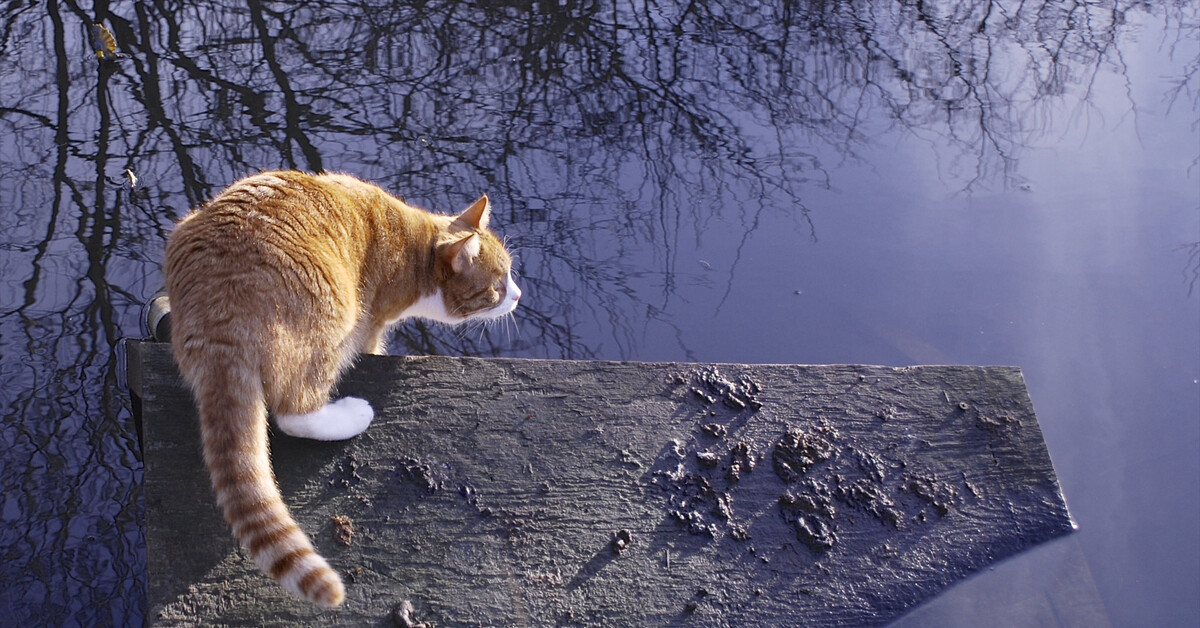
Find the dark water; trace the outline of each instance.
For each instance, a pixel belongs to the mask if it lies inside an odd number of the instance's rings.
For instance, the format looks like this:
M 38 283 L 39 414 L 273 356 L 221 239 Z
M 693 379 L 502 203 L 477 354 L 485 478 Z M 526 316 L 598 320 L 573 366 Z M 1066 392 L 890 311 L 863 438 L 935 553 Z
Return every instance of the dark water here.
M 144 613 L 137 440 L 114 372 L 116 342 L 139 333 L 139 305 L 158 288 L 164 234 L 188 209 L 243 174 L 278 167 L 344 171 L 377 181 L 418 205 L 454 212 L 486 190 L 496 207 L 495 222 L 517 250 L 524 298 L 515 329 L 460 333 L 409 323 L 395 336 L 392 352 L 608 359 L 877 364 L 962 363 L 1021 365 L 1080 532 L 999 565 L 910 614 L 900 625 L 1200 625 L 1200 20 L 1195 2 L 757 2 L 519 3 L 413 2 L 204 3 L 160 2 L 13 2 L 0 7 L 0 476 L 0 625 L 134 625 Z M 97 20 L 113 30 L 122 59 L 99 64 L 88 35 Z

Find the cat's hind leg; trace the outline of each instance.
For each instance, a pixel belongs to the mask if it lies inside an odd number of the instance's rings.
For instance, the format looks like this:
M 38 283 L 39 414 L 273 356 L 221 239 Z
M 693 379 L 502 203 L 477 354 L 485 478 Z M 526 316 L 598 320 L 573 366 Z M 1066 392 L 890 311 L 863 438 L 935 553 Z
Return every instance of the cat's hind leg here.
M 269 399 L 277 427 L 287 435 L 324 441 L 349 440 L 365 431 L 374 418 L 374 411 L 366 400 L 355 397 L 345 397 L 330 402 L 331 393 L 340 375 L 352 362 L 357 350 L 346 337 L 347 326 L 324 320 L 314 312 L 312 322 L 307 326 L 312 331 L 296 342 L 294 338 L 287 338 L 278 343 L 273 374 L 265 383 L 270 390 Z
M 276 424 L 280 430 L 291 436 L 324 441 L 337 441 L 350 439 L 365 431 L 374 418 L 373 410 L 366 400 L 355 397 L 345 397 L 326 404 L 314 412 L 302 414 L 285 414 L 275 416 Z

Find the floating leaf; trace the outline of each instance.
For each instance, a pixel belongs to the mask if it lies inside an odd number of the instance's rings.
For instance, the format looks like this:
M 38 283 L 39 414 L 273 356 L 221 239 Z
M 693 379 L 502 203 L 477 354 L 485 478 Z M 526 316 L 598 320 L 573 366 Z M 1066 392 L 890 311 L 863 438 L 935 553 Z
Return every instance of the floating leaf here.
M 92 28 L 92 44 L 98 59 L 102 61 L 114 61 L 120 56 L 116 51 L 116 43 L 115 38 L 110 30 L 104 25 L 99 23 L 95 23 Z

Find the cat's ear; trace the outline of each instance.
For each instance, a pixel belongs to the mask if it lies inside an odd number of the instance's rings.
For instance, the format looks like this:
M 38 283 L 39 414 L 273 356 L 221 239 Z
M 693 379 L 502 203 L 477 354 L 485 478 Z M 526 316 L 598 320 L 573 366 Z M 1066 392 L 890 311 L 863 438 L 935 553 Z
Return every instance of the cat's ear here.
M 472 229 L 486 229 L 490 216 L 490 203 L 486 195 L 482 196 L 458 216 L 455 221 Z
M 473 259 L 478 256 L 480 248 L 479 238 L 475 233 L 444 246 L 441 255 L 444 262 L 448 264 L 455 274 L 462 273 L 470 264 Z

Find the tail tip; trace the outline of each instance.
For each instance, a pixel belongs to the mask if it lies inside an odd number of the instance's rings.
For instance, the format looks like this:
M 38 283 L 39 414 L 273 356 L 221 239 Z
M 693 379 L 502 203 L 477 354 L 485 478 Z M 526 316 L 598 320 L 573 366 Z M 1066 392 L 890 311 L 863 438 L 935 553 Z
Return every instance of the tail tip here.
M 311 571 L 306 582 L 302 581 L 299 585 L 299 593 L 311 602 L 321 607 L 329 609 L 341 605 L 345 599 L 345 589 L 340 577 L 331 569 Z
M 340 579 L 336 579 L 325 586 L 320 588 L 311 598 L 314 603 L 324 608 L 330 609 L 341 605 L 345 599 L 345 594 L 344 587 Z

